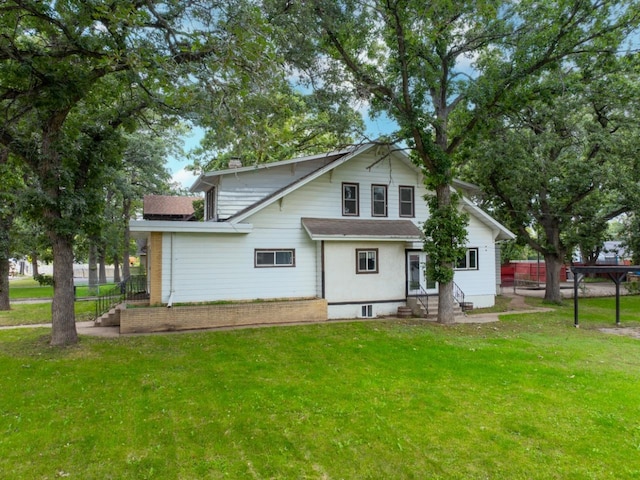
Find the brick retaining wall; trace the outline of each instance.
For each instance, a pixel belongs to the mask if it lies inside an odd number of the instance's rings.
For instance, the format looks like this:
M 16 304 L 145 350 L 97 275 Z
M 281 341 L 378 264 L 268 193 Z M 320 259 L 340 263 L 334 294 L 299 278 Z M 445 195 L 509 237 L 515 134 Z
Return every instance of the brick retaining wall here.
M 171 308 L 161 307 L 137 308 L 128 308 L 120 311 L 120 333 L 139 333 L 199 329 L 233 326 L 302 322 L 319 322 L 327 320 L 327 302 L 323 299 L 312 299 L 308 300 L 298 300 L 252 303 L 242 303 L 213 305 L 175 306 Z

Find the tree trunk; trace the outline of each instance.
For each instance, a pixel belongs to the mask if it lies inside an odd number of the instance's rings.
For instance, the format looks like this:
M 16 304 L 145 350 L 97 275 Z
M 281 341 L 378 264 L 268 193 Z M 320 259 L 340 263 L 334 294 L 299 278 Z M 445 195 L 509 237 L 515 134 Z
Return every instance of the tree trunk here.
M 562 297 L 560 287 L 560 275 L 563 264 L 562 257 L 548 253 L 544 255 L 546 270 L 546 284 L 544 300 L 545 302 L 561 304 L 562 302 Z
M 121 282 L 119 258 L 117 254 L 113 256 L 113 262 L 114 270 L 113 279 L 114 283 L 119 283 Z
M 438 288 L 438 322 L 440 323 L 447 324 L 454 323 L 455 320 L 454 313 L 453 280 L 445 283 L 439 283 Z M 447 184 L 436 186 L 436 194 L 439 206 L 443 206 L 450 205 L 451 201 L 451 195 L 450 186 Z M 444 264 L 443 266 L 452 269 L 454 265 L 450 264 Z
M 12 217 L 4 217 L 0 219 L 0 311 L 10 310 L 9 287 L 9 275 L 10 271 L 9 260 L 10 251 L 9 242 L 10 238 L 9 233 L 12 222 Z
M 0 255 L 0 275 L 0 311 L 5 311 L 10 310 L 9 287 L 9 262 L 8 258 L 4 258 L 4 255 Z
M 49 232 L 53 249 L 54 267 L 53 277 L 54 281 L 54 295 L 52 305 L 52 329 L 51 346 L 63 346 L 77 343 L 78 339 L 75 321 L 73 273 L 73 263 L 74 259 L 72 238 L 61 237 L 54 232 Z
M 99 284 L 103 285 L 107 283 L 106 266 L 106 262 L 105 258 L 104 249 L 99 247 L 98 251 L 99 251 L 98 257 L 99 273 Z
M 31 254 L 32 276 L 35 277 L 39 275 L 38 262 L 38 256 L 35 252 Z
M 94 239 L 90 239 L 89 251 L 88 256 L 88 279 L 89 291 L 92 295 L 96 295 L 98 292 L 98 278 L 97 255 L 97 248 Z
M 128 279 L 130 276 L 130 265 L 129 261 L 130 251 L 130 237 L 129 222 L 131 211 L 131 201 L 126 198 L 123 201 L 123 219 L 125 223 L 124 228 L 123 248 L 122 271 L 122 275 L 124 279 Z

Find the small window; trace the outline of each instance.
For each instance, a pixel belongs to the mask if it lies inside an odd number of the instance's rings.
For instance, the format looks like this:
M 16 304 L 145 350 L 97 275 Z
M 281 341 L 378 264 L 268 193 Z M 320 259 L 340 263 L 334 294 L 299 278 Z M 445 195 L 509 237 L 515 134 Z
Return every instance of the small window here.
M 215 205 L 215 201 L 216 197 L 215 186 L 206 192 L 205 207 L 205 220 L 215 220 L 216 214 Z
M 277 249 L 273 250 L 261 249 L 255 249 L 255 267 L 290 267 L 295 266 L 295 250 L 291 249 Z
M 362 305 L 361 308 L 361 317 L 366 318 L 372 318 L 373 316 L 373 309 L 371 304 L 367 304 L 369 305 Z
M 356 252 L 356 263 L 357 261 L 356 273 L 378 273 L 378 263 L 377 259 L 378 253 L 378 249 L 365 250 L 357 249 Z
M 414 204 L 414 187 L 410 186 L 399 186 L 399 195 L 400 207 L 399 213 L 400 217 L 415 217 Z
M 478 248 L 471 248 L 466 251 L 465 256 L 458 261 L 456 265 L 456 269 L 463 270 L 478 270 Z
M 387 185 L 372 185 L 372 216 L 378 216 L 387 217 Z
M 342 211 L 344 216 L 359 216 L 359 185 L 351 183 L 342 183 Z

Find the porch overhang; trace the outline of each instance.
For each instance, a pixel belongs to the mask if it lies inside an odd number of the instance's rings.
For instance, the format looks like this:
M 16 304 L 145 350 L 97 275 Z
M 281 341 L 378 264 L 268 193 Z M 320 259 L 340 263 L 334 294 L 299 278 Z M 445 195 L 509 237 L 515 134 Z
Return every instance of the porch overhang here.
M 204 222 L 172 221 L 134 220 L 129 222 L 130 230 L 133 236 L 142 236 L 145 234 L 153 232 L 174 233 L 191 233 L 214 234 L 249 234 L 253 229 L 253 224 L 237 224 L 226 222 Z
M 302 218 L 301 221 L 304 228 L 311 239 L 315 241 L 382 241 L 405 242 L 420 242 L 423 238 L 423 233 L 414 223 L 408 220 L 365 220 L 343 219 L 309 218 Z

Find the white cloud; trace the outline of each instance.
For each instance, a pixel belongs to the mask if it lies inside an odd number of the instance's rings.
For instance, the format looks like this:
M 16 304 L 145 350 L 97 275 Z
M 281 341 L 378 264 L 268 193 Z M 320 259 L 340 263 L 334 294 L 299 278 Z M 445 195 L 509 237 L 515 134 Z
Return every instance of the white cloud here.
M 177 184 L 186 189 L 190 188 L 197 178 L 197 174 L 192 171 L 188 171 L 184 168 L 183 168 L 173 173 L 172 178 L 172 182 Z

